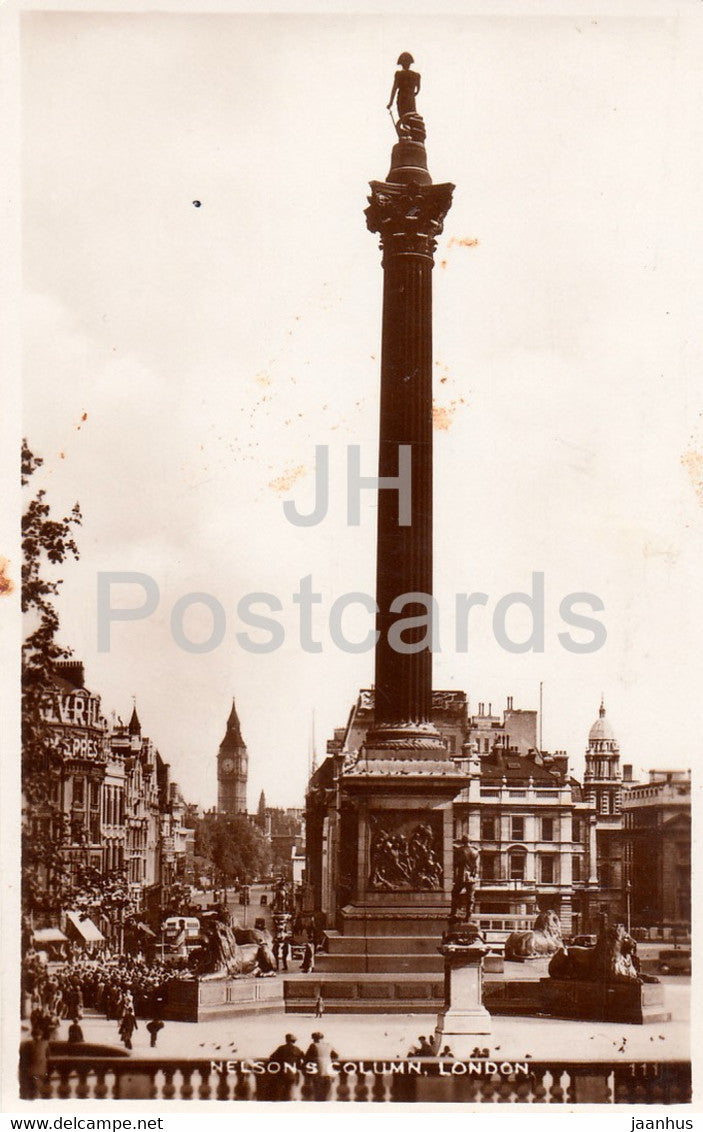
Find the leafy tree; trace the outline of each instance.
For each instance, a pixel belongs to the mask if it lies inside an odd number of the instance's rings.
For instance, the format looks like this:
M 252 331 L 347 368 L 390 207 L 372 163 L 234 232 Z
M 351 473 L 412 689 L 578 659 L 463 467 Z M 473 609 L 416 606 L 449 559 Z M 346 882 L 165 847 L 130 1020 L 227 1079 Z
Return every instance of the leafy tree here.
M 227 885 L 249 884 L 257 877 L 265 874 L 270 866 L 270 845 L 257 826 L 244 815 L 231 816 L 214 813 L 205 815 L 199 823 L 196 833 L 196 852 L 211 863 L 217 882 L 225 888 L 225 902 Z
M 59 618 L 51 599 L 59 590 L 61 579 L 52 580 L 46 576 L 47 568 L 63 563 L 70 555 L 77 560 L 79 553 L 72 531 L 82 520 L 79 504 L 75 505 L 70 515 L 57 520 L 53 518 L 43 490 L 39 490 L 30 500 L 22 517 L 22 609 L 27 630 L 22 649 L 22 769 L 23 791 L 22 856 L 22 893 L 23 911 L 26 916 L 51 916 L 60 908 L 68 879 L 66 865 L 61 853 L 61 844 L 64 833 L 61 811 L 55 797 L 61 759 L 47 715 L 55 692 L 56 662 L 69 656 L 70 652 L 58 644 Z M 26 486 L 43 461 L 32 453 L 25 439 L 22 446 L 21 465 L 22 485 Z

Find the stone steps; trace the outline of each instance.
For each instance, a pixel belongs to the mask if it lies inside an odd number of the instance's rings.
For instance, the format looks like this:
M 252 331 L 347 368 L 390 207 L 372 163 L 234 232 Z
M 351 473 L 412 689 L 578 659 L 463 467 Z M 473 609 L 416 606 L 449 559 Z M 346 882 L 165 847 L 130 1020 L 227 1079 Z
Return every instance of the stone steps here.
M 389 953 L 381 954 L 337 954 L 319 955 L 316 960 L 316 969 L 321 973 L 421 973 L 441 975 L 443 971 L 443 960 L 440 954 L 404 952 L 400 954 Z
M 433 935 L 418 935 L 402 936 L 398 935 L 358 936 L 347 936 L 335 931 L 327 931 L 327 955 L 395 955 L 409 953 L 431 955 L 438 955 L 438 949 L 441 944 L 441 934 Z M 320 959 L 326 953 L 320 953 Z
M 443 1010 L 444 992 L 443 978 L 413 974 L 386 975 L 369 973 L 361 977 L 352 973 L 328 974 L 314 972 L 308 980 L 285 981 L 284 986 L 285 1009 L 287 1013 L 314 1013 L 317 996 L 322 995 L 325 1013 L 418 1013 L 435 1014 Z M 492 1014 L 534 1016 L 543 1012 L 538 980 L 498 980 L 483 983 L 483 1003 Z

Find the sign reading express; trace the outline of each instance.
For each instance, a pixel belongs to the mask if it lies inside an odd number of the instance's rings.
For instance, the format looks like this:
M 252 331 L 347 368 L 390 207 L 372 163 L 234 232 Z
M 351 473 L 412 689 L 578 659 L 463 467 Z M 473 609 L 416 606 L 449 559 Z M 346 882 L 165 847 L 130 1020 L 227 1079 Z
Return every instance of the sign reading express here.
M 64 759 L 85 759 L 99 761 L 105 761 L 106 757 L 104 733 L 99 730 L 84 728 L 65 728 L 61 730 L 60 746 Z

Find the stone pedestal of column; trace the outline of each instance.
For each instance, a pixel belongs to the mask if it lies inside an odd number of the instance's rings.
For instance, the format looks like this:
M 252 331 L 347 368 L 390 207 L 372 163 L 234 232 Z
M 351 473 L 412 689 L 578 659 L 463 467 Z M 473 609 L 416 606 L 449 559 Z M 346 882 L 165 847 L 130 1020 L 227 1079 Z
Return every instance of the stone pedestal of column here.
M 489 1034 L 491 1030 L 491 1016 L 482 1003 L 482 985 L 483 959 L 489 949 L 483 943 L 474 925 L 469 924 L 462 929 L 454 929 L 445 933 L 440 951 L 444 957 L 445 971 L 445 1004 L 443 1012 L 438 1015 L 435 1037 L 435 1050 L 439 1055 L 447 1046 L 455 1058 L 462 1060 L 470 1057 L 476 1045 L 475 1036 Z

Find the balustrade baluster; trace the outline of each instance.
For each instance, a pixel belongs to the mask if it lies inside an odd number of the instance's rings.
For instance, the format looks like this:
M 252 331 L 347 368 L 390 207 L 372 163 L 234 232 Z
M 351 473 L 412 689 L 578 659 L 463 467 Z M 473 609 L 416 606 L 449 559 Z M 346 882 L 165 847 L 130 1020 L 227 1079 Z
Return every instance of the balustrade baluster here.
M 515 1079 L 511 1077 L 502 1077 L 499 1082 L 497 1088 L 497 1098 L 498 1103 L 512 1103 L 515 1091 Z
M 163 1090 L 164 1090 L 166 1079 L 165 1072 L 160 1069 L 153 1069 L 151 1072 L 151 1089 L 152 1099 L 162 1099 L 164 1094 Z
M 534 1101 L 534 1080 L 532 1076 L 528 1077 L 521 1076 L 516 1080 L 515 1091 L 515 1103 L 530 1103 Z
M 218 1080 L 216 1092 L 216 1096 L 218 1100 L 226 1100 L 230 1099 L 230 1086 L 227 1069 L 224 1067 L 217 1074 Z
M 162 1093 L 161 1095 L 164 1100 L 170 1100 L 174 1098 L 176 1094 L 176 1090 L 174 1084 L 174 1073 L 175 1071 L 173 1067 L 168 1066 L 164 1068 L 164 1083 Z
M 95 1076 L 92 1067 L 80 1067 L 77 1072 L 77 1079 L 76 1083 L 75 1096 L 80 1099 L 85 1099 L 91 1096 L 91 1091 L 90 1086 Z
M 547 1072 L 545 1068 L 533 1066 L 532 1070 L 534 1079 L 533 1102 L 538 1104 L 547 1103 L 547 1087 L 545 1079 Z
M 206 1100 L 210 1098 L 212 1092 L 210 1082 L 211 1071 L 209 1066 L 203 1065 L 199 1067 L 199 1071 L 201 1080 L 198 1093 L 200 1099 Z
M 57 1069 L 49 1072 L 44 1080 L 38 1083 L 37 1091 L 41 1099 L 49 1099 L 54 1098 L 58 1095 L 59 1075 Z
M 61 1099 L 69 1099 L 71 1096 L 71 1088 L 70 1081 L 71 1069 L 67 1066 L 60 1066 L 59 1073 L 59 1077 L 57 1093 L 56 1095 Z
M 381 1072 L 374 1073 L 374 1080 L 372 1090 L 372 1100 L 377 1103 L 384 1102 L 391 1097 L 391 1085 L 392 1079 L 390 1075 L 387 1077 Z M 387 1094 L 387 1086 L 388 1088 L 388 1097 Z
M 354 1100 L 358 1102 L 368 1101 L 369 1092 L 366 1073 L 362 1070 L 358 1070 L 356 1074 L 356 1079 L 354 1093 Z
M 552 1079 L 552 1084 L 550 1090 L 550 1103 L 554 1103 L 561 1104 L 565 1102 L 565 1095 L 561 1080 L 564 1067 L 556 1066 L 551 1069 Z
M 101 1067 L 96 1069 L 96 1081 L 94 1089 L 94 1095 L 95 1099 L 105 1099 L 108 1094 L 108 1088 L 106 1078 L 106 1072 L 104 1068 Z
M 498 1099 L 496 1095 L 496 1082 L 492 1076 L 487 1076 L 480 1079 L 481 1082 L 480 1087 L 481 1099 L 484 1103 L 488 1102 L 489 1103 L 494 1102 Z
M 182 1081 L 180 1095 L 182 1100 L 188 1100 L 192 1099 L 194 1091 L 192 1079 L 193 1068 L 186 1064 L 181 1067 Z
M 462 1099 L 464 1103 L 476 1103 L 480 1102 L 481 1097 L 482 1081 L 480 1077 L 474 1077 L 472 1076 L 464 1079 L 465 1087 L 466 1091 Z
M 565 1072 L 566 1077 L 565 1100 L 566 1102 L 571 1104 L 576 1103 L 576 1075 L 577 1077 L 576 1071 L 567 1069 Z
M 233 1097 L 237 1100 L 247 1100 L 251 1099 L 252 1091 L 252 1085 L 251 1074 L 245 1073 L 239 1068 L 236 1075 L 236 1083 Z
M 351 1097 L 348 1075 L 344 1070 L 341 1070 L 339 1076 L 336 1080 L 333 1090 L 336 1085 L 336 1092 L 333 1092 L 332 1099 L 342 1102 L 349 1102 Z

